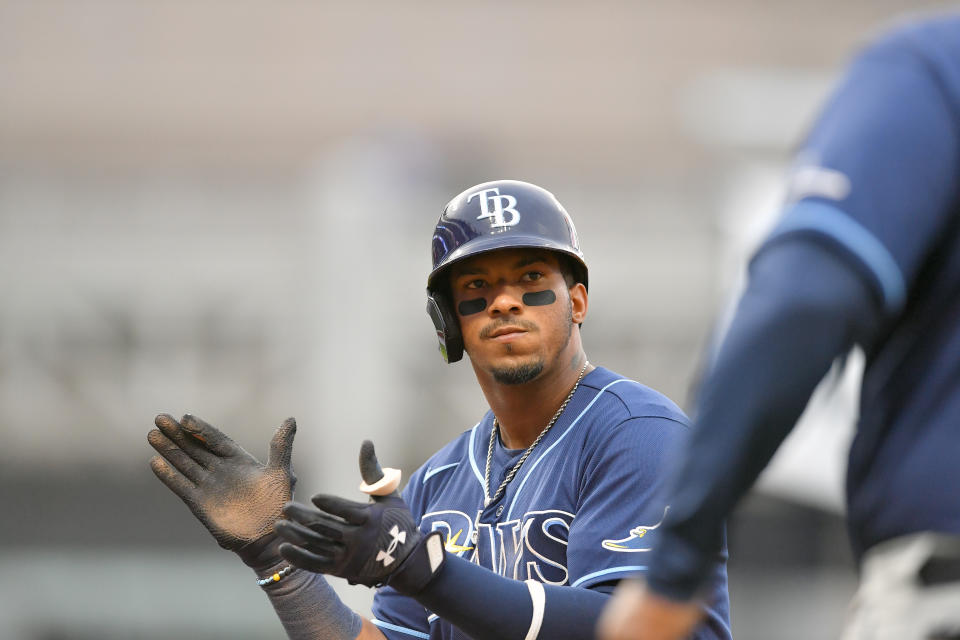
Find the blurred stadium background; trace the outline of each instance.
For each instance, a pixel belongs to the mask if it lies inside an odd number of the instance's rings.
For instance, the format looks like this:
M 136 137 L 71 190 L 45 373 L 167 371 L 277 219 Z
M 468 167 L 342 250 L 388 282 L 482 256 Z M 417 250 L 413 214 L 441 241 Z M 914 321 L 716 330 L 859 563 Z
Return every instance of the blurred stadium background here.
M 584 336 L 590 359 L 660 389 L 689 408 L 689 392 L 707 345 L 742 274 L 745 257 L 774 215 L 789 154 L 844 63 L 866 37 L 909 11 L 944 10 L 951 5 L 914 0 L 658 2 L 362 3 L 246 2 L 2 1 L 0 12 L 0 637 L 18 640 L 282 637 L 282 632 L 250 571 L 217 547 L 179 501 L 151 476 L 145 435 L 156 412 L 195 413 L 222 427 L 260 457 L 275 426 L 292 414 L 300 424 L 295 457 L 301 498 L 321 489 L 349 494 L 356 488 L 355 451 L 366 436 L 408 473 L 444 442 L 472 425 L 486 407 L 467 364 L 442 364 L 423 306 L 431 230 L 445 200 L 471 184 L 504 176 L 528 180 L 552 189 L 576 219 L 591 272 L 591 309 Z M 841 519 L 840 470 L 854 405 L 856 365 L 823 393 L 789 447 L 729 525 L 733 628 L 738 639 L 832 638 L 839 629 L 855 578 Z M 348 602 L 367 610 L 370 592 L 340 584 Z

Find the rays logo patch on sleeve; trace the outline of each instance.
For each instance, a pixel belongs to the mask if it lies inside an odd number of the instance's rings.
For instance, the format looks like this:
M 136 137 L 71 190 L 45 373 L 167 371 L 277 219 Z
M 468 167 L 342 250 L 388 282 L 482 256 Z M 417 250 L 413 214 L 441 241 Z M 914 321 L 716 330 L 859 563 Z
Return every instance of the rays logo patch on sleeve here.
M 652 550 L 652 539 L 646 534 L 656 529 L 661 525 L 669 507 L 665 508 L 663 517 L 656 524 L 650 525 L 640 525 L 630 529 L 628 537 L 618 539 L 607 539 L 602 541 L 601 546 L 605 549 L 612 551 L 623 552 L 646 552 Z

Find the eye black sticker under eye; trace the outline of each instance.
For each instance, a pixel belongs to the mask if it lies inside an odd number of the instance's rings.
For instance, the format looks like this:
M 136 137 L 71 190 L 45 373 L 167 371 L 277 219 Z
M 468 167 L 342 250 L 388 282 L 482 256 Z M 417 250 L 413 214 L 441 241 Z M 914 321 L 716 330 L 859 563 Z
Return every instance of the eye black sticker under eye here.
M 553 290 L 542 290 L 544 291 L 532 292 L 523 294 L 522 299 L 523 303 L 529 306 L 543 306 L 551 304 L 556 301 L 556 296 Z
M 482 311 L 487 307 L 487 302 L 485 298 L 479 298 L 475 299 L 462 301 L 458 305 L 458 310 L 461 316 L 471 315 Z

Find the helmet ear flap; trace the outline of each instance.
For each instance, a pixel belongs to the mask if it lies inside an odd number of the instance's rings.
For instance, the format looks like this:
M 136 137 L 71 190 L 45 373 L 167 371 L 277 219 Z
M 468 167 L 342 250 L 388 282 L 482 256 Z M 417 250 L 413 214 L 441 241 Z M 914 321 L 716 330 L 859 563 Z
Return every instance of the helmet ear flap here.
M 445 295 L 441 292 L 427 289 L 427 305 L 426 309 L 435 327 L 441 355 L 447 363 L 453 363 L 462 359 L 463 353 L 463 342 L 458 320 L 454 314 L 452 307 Z

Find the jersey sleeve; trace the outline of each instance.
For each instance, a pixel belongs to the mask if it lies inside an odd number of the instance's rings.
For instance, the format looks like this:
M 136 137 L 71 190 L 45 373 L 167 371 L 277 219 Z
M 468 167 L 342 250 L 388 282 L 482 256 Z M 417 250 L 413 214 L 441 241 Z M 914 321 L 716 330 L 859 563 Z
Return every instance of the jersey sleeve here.
M 667 509 L 663 486 L 669 465 L 688 429 L 686 425 L 673 419 L 661 417 L 630 418 L 617 426 L 587 461 L 582 479 L 578 510 L 570 528 L 567 554 L 570 586 L 589 587 L 605 582 L 614 581 L 646 570 L 651 551 L 656 542 L 658 529 Z
M 799 153 L 790 178 L 787 207 L 781 220 L 761 249 L 783 239 L 800 234 L 817 239 L 845 256 L 867 279 L 888 313 L 895 314 L 904 304 L 909 289 L 957 205 L 958 161 L 958 115 L 956 106 L 960 101 L 960 79 L 956 65 L 940 64 L 930 48 L 922 47 L 914 30 L 892 35 L 859 55 L 822 112 Z M 954 53 L 960 54 L 960 44 L 954 44 Z

